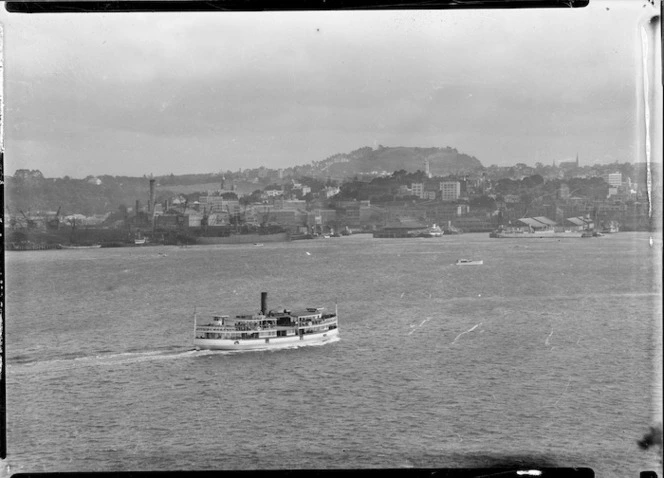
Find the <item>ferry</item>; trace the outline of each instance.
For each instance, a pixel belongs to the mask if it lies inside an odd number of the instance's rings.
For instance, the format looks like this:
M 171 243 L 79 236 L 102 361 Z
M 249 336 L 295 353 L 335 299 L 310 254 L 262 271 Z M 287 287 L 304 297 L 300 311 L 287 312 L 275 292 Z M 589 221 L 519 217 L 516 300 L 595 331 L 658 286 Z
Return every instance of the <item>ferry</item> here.
M 274 349 L 305 345 L 322 344 L 337 338 L 339 334 L 336 306 L 334 313 L 325 313 L 323 308 L 311 307 L 298 311 L 285 309 L 277 311 L 267 310 L 267 292 L 261 292 L 261 310 L 258 314 L 238 315 L 232 317 L 228 315 L 214 315 L 206 320 L 204 325 L 200 324 L 196 313 L 194 319 L 194 346 L 199 350 L 229 350 L 234 351 Z

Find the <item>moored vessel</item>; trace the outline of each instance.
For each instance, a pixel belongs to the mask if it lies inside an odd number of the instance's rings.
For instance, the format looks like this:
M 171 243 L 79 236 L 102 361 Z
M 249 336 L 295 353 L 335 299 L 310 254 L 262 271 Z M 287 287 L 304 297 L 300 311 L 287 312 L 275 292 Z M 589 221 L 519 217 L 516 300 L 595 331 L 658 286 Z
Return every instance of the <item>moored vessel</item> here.
M 489 237 L 494 238 L 518 238 L 522 239 L 545 238 L 554 238 L 558 239 L 563 238 L 581 238 L 583 235 L 583 231 L 567 230 L 558 230 L 552 227 L 535 230 L 525 227 L 502 227 L 490 233 Z
M 224 236 L 200 236 L 196 238 L 196 243 L 203 245 L 226 244 L 253 244 L 271 242 L 287 242 L 291 240 L 290 234 L 287 232 L 274 232 L 276 233 L 262 234 L 257 233 L 239 234 L 232 234 Z
M 421 238 L 422 237 L 441 237 L 444 233 L 443 231 L 440 227 L 435 224 L 434 224 L 430 227 L 429 227 L 424 231 L 420 233 Z
M 261 292 L 261 311 L 255 314 L 237 315 L 233 318 L 229 315 L 213 315 L 205 321 L 205 325 L 199 324 L 199 318 L 195 316 L 195 326 L 194 344 L 197 349 L 218 350 L 265 350 L 327 343 L 339 336 L 336 306 L 334 313 L 325 313 L 322 307 L 309 307 L 302 310 L 285 310 L 273 311 L 267 309 L 267 292 Z
M 59 248 L 64 249 L 94 249 L 101 248 L 101 244 L 80 245 L 72 245 L 74 244 L 67 245 L 59 244 Z
M 459 259 L 456 261 L 456 265 L 483 265 L 483 260 L 477 260 L 463 259 Z

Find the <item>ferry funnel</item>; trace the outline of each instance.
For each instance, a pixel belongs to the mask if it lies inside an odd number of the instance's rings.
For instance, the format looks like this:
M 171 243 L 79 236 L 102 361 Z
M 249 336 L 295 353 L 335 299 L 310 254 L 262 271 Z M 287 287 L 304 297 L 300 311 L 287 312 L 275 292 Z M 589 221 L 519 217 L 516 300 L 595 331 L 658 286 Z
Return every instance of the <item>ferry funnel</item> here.
M 267 292 L 262 292 L 261 295 L 261 311 L 262 315 L 266 315 L 267 313 Z

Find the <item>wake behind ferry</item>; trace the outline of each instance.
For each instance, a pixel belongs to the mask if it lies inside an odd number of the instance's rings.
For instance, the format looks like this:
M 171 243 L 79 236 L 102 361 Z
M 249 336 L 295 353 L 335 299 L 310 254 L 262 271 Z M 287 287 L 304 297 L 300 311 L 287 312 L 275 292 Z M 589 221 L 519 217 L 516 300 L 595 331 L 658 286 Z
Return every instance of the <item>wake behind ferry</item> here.
M 258 314 L 238 315 L 232 318 L 228 315 L 213 315 L 210 321 L 203 325 L 198 325 L 198 319 L 195 315 L 195 329 L 194 344 L 197 349 L 218 350 L 260 350 L 326 343 L 337 337 L 339 333 L 336 306 L 334 313 L 324 313 L 321 307 L 312 307 L 299 311 L 294 311 L 286 309 L 278 311 L 267 310 L 267 292 L 261 292 L 261 309 Z

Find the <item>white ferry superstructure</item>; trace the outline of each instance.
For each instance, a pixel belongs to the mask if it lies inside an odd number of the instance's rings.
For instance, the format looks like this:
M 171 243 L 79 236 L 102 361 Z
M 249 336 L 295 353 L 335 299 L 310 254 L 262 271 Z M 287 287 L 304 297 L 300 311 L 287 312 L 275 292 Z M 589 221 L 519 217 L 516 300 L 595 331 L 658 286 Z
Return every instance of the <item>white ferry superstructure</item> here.
M 261 297 L 261 310 L 258 314 L 238 315 L 232 317 L 228 315 L 213 315 L 205 325 L 199 324 L 199 318 L 195 316 L 195 326 L 194 344 L 197 349 L 216 350 L 260 350 L 284 348 L 305 345 L 321 344 L 332 341 L 339 335 L 336 305 L 334 313 L 324 313 L 324 309 L 319 307 L 310 307 L 299 311 L 285 309 L 278 311 L 267 310 L 267 292 L 262 292 Z

